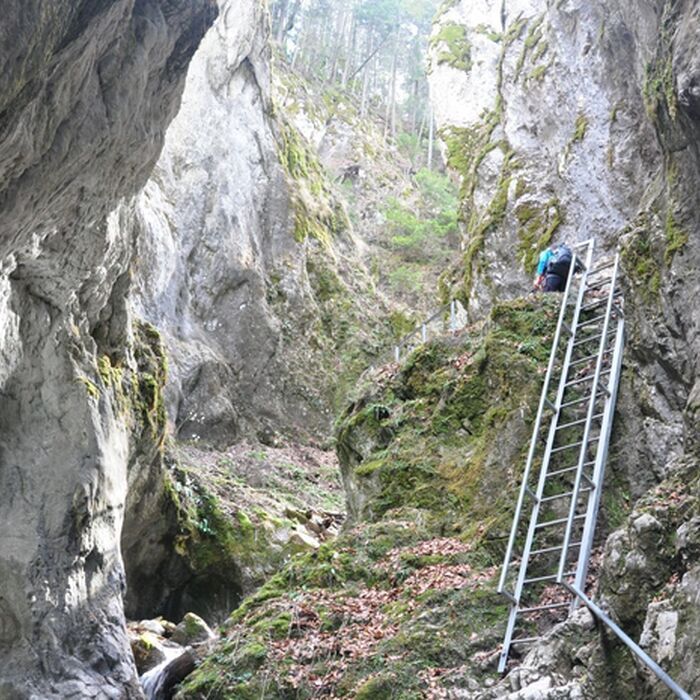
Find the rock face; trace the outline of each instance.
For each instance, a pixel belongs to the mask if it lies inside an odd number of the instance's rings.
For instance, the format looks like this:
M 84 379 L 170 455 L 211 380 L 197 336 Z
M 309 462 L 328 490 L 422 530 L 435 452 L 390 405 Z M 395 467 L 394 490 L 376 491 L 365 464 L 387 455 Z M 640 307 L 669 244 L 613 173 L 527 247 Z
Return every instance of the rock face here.
M 691 88 L 693 70 L 687 57 L 693 54 L 694 32 L 685 28 L 671 47 L 671 35 L 675 27 L 690 27 L 692 7 L 666 7 L 663 2 L 636 4 L 582 3 L 570 0 L 551 6 L 534 0 L 508 0 L 504 3 L 485 0 L 476 3 L 456 2 L 440 17 L 433 36 L 431 86 L 436 116 L 449 162 L 459 170 L 463 182 L 466 260 L 465 292 L 477 310 L 495 296 L 525 291 L 527 278 L 513 274 L 515 258 L 530 275 L 537 252 L 552 238 L 579 241 L 594 235 L 603 247 L 616 245 L 622 231 L 653 202 L 665 214 L 671 204 L 667 171 L 671 149 L 682 171 L 693 149 L 685 148 L 692 128 Z M 669 111 L 675 114 L 673 143 L 663 135 Z M 468 52 L 467 70 L 453 59 L 458 51 Z M 674 61 L 676 79 L 662 71 L 667 61 Z M 459 43 L 453 39 L 455 32 L 462 33 Z
M 124 579 L 119 547 L 127 483 L 127 468 L 147 464 L 156 450 L 162 429 L 158 403 L 161 357 L 157 335 L 133 321 L 126 307 L 130 246 L 116 216 L 107 217 L 120 197 L 132 194 L 144 183 L 160 151 L 164 129 L 177 110 L 187 63 L 217 11 L 213 1 L 100 0 L 93 2 L 5 2 L 0 40 L 0 257 L 0 395 L 0 522 L 3 532 L 0 551 L 0 698 L 141 697 L 126 637 L 121 602 Z
M 189 72 L 181 110 L 168 132 L 164 151 L 153 176 L 137 202 L 133 223 L 137 231 L 137 303 L 140 313 L 163 331 L 172 361 L 167 403 L 179 437 L 228 445 L 245 436 L 273 442 L 277 433 L 294 433 L 306 438 L 329 434 L 333 396 L 338 383 L 336 352 L 361 325 L 352 320 L 354 301 L 365 273 L 356 261 L 355 243 L 347 233 L 347 217 L 329 192 L 322 173 L 296 133 L 274 114 L 271 98 L 270 51 L 264 5 L 237 0 L 225 0 L 217 24 L 206 37 Z M 344 289 L 349 280 L 344 307 L 334 306 L 331 291 Z
M 693 299 L 698 286 L 697 207 L 696 184 L 699 173 L 697 91 L 698 9 L 692 2 L 601 2 L 510 0 L 503 2 L 453 2 L 440 18 L 433 34 L 431 87 L 446 158 L 462 179 L 465 263 L 452 279 L 478 314 L 499 298 L 526 292 L 538 250 L 553 240 L 579 241 L 594 235 L 603 250 L 621 249 L 628 333 L 625 371 L 613 444 L 611 478 L 624 482 L 628 499 L 634 501 L 656 483 L 672 484 L 697 457 L 697 311 Z M 688 550 L 693 552 L 694 508 L 683 510 L 680 518 L 650 514 L 638 507 L 627 527 L 613 535 L 607 545 L 599 593 L 619 619 L 647 645 L 692 694 L 697 693 L 693 657 L 693 645 L 682 632 L 695 618 L 686 605 L 698 591 L 694 588 L 696 559 L 688 556 L 681 567 L 669 539 L 690 535 Z M 475 692 L 472 697 L 620 697 L 663 692 L 647 677 L 645 684 L 601 654 L 597 640 L 585 654 L 568 644 L 567 652 L 543 660 L 541 648 L 525 661 L 525 672 L 493 690 Z M 620 687 L 605 680 L 612 667 Z M 579 671 L 589 680 L 571 681 Z M 522 271 L 512 273 L 516 257 Z

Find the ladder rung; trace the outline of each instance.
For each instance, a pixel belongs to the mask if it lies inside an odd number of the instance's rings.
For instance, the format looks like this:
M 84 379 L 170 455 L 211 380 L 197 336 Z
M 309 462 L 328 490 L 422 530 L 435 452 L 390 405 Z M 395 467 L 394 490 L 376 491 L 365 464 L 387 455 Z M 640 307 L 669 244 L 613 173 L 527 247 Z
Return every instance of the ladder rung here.
M 574 465 L 572 466 L 556 470 L 547 474 L 547 477 L 550 477 L 577 470 L 579 465 Z M 596 464 L 594 461 L 585 462 L 582 466 L 582 468 Z M 590 479 L 584 474 L 583 475 L 590 483 Z
M 592 290 L 597 289 L 605 285 L 610 283 L 613 279 L 611 277 L 607 277 L 603 279 L 590 285 L 586 281 L 586 290 Z
M 555 580 L 559 577 L 556 573 L 551 575 L 548 575 L 530 578 L 523 581 L 523 585 L 539 582 L 551 580 Z M 574 576 L 576 573 L 576 571 L 571 571 L 563 573 L 563 577 Z
M 571 606 L 571 601 L 561 603 L 556 603 L 538 606 L 526 608 L 523 608 L 518 611 L 520 613 L 529 613 L 560 608 L 567 607 Z
M 554 552 L 561 551 L 562 547 L 561 545 L 557 546 L 553 546 L 532 551 L 530 553 L 530 557 L 541 554 Z M 569 544 L 570 549 L 572 547 L 580 546 L 582 542 L 573 542 Z
M 500 595 L 501 594 L 508 599 L 511 603 L 515 605 L 518 604 L 518 601 L 513 594 L 504 589 L 499 591 Z
M 568 522 L 568 518 L 560 518 L 535 525 L 535 529 L 539 529 L 550 526 L 555 525 L 563 524 Z M 578 520 L 583 519 L 587 516 L 585 514 L 582 514 L 574 516 L 573 520 Z
M 529 637 L 516 639 L 511 640 L 511 645 L 520 644 L 527 644 L 534 643 L 541 640 L 543 637 Z
M 615 261 L 613 258 L 613 260 L 603 264 L 589 272 L 589 276 L 592 275 L 596 274 L 602 271 L 611 267 L 615 265 Z
M 557 499 L 572 496 L 574 492 L 570 491 L 566 492 L 552 496 L 545 497 L 541 499 L 542 503 L 546 502 L 550 502 Z M 579 489 L 579 493 L 586 493 L 592 491 L 592 487 L 583 487 Z
M 555 430 L 557 431 L 585 423 L 589 419 L 583 418 L 573 421 L 557 426 Z M 591 420 L 596 420 L 603 417 L 604 413 L 598 413 L 591 417 Z
M 538 502 L 539 500 L 535 492 L 527 485 L 525 487 L 525 493 L 529 496 L 535 501 Z
M 601 320 L 605 320 L 606 314 L 603 314 L 587 321 L 585 321 L 579 324 L 578 325 L 577 329 L 583 328 L 587 326 L 593 325 Z
M 598 357 L 599 353 L 595 353 L 579 359 L 570 363 L 568 367 L 578 366 L 576 365 L 582 364 Z M 604 351 L 603 355 L 609 355 L 612 351 L 612 349 L 608 349 Z
M 578 441 L 580 442 L 570 443 L 570 444 L 558 447 L 551 450 L 551 454 L 554 454 L 565 450 L 583 445 L 583 441 Z
M 564 385 L 566 388 L 577 385 L 595 377 L 595 374 L 590 374 L 581 378 L 568 382 Z M 600 376 L 604 376 L 611 373 L 611 369 L 601 371 Z
M 603 337 L 603 333 L 597 333 L 599 334 L 591 335 L 584 339 L 577 341 L 573 343 L 573 347 L 575 347 L 584 344 L 593 340 L 599 339 Z M 608 331 L 606 335 L 610 335 L 617 332 L 617 329 L 613 329 Z
M 591 398 L 592 394 L 589 393 L 584 397 L 567 402 L 563 403 L 560 407 L 561 409 L 569 407 L 578 404 L 583 403 Z M 598 397 L 596 395 L 596 400 Z

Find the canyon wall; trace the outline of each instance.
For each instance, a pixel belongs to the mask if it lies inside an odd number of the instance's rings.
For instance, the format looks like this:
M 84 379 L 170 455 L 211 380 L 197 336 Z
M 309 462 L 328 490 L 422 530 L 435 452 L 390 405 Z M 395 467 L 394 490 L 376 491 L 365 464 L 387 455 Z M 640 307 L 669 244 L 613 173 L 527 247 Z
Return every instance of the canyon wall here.
M 45 3 L 33 1 L 4 3 L 0 45 L 0 249 L 2 271 L 0 275 L 0 519 L 3 535 L 0 545 L 0 698 L 141 697 L 124 629 L 122 602 L 124 576 L 119 544 L 127 485 L 127 469 L 149 464 L 162 436 L 157 403 L 163 356 L 156 333 L 134 319 L 124 302 L 129 286 L 130 241 L 112 211 L 120 198 L 132 195 L 143 186 L 161 150 L 165 128 L 177 112 L 187 64 L 217 11 L 214 1 L 105 0 Z M 106 364 L 119 369 L 121 402 L 113 400 Z

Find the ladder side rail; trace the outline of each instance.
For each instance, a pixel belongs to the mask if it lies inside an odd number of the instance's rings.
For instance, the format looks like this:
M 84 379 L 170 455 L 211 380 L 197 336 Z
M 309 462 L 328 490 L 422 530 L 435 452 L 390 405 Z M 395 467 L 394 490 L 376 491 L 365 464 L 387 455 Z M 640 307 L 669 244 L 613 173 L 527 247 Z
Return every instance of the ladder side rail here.
M 691 696 L 677 684 L 663 668 L 656 662 L 636 643 L 596 604 L 580 589 L 575 586 L 567 585 L 566 587 L 583 602 L 593 615 L 610 629 L 640 660 L 646 666 L 681 700 L 694 700 Z
M 601 437 L 598 444 L 598 451 L 592 479 L 594 486 L 594 490 L 589 496 L 587 511 L 581 542 L 574 584 L 579 590 L 585 590 L 585 586 L 601 499 L 609 445 L 616 404 L 619 383 L 621 374 L 625 327 L 624 318 L 619 318 L 612 362 L 612 369 L 608 385 L 610 393 L 607 399 L 604 414 L 601 425 Z M 574 609 L 579 599 L 574 599 Z
M 593 257 L 594 239 L 589 239 L 585 267 L 583 271 L 576 299 L 576 304 L 571 327 L 572 332 L 567 343 L 555 404 L 556 410 L 552 417 L 537 487 L 536 495 L 531 512 L 530 521 L 522 555 L 498 667 L 499 672 L 504 672 L 509 653 L 520 601 L 529 562 L 531 548 L 534 537 L 551 454 L 555 438 L 556 430 L 570 362 L 572 354 L 576 328 L 585 293 L 587 277 Z M 564 320 L 568 294 L 573 280 L 576 258 L 574 254 L 569 272 L 569 277 L 560 315 L 560 323 Z M 510 550 L 506 554 L 511 554 L 519 521 L 514 518 L 509 544 Z M 518 506 L 521 510 L 528 483 L 524 480 L 521 489 L 521 497 L 518 502 Z M 531 450 L 534 456 L 533 446 L 538 439 L 538 430 L 533 435 Z M 550 359 L 552 369 L 555 356 L 556 345 L 554 345 Z M 505 563 L 500 585 L 504 583 L 507 571 Z M 543 406 L 546 392 L 542 391 L 541 406 Z M 557 328 L 557 340 L 561 333 L 561 324 Z M 519 518 L 520 512 L 515 513 Z
M 578 255 L 574 252 L 565 290 L 562 300 L 559 316 L 539 403 L 527 458 L 510 534 L 507 546 L 497 592 L 503 593 L 509 571 L 528 487 L 529 479 L 538 445 L 539 435 L 541 429 L 544 411 L 547 403 L 547 396 L 554 371 L 557 353 L 559 348 L 567 310 L 567 305 L 573 284 L 575 263 Z M 584 287 L 591 261 L 594 239 L 590 239 L 586 242 L 588 249 L 586 267 L 583 273 L 579 290 L 579 297 Z M 581 308 L 579 302 L 576 309 Z
M 568 340 L 555 403 L 557 409 L 552 417 L 539 478 L 536 497 L 531 512 L 527 536 L 513 595 L 507 595 L 511 602 L 507 625 L 498 666 L 498 670 L 501 674 L 505 669 L 510 650 L 531 548 L 538 516 L 540 501 L 544 487 L 552 447 L 553 447 L 561 402 L 563 396 L 570 358 L 573 352 L 574 332 Z M 528 488 L 528 480 L 539 438 L 539 433 L 550 380 L 554 370 L 557 351 L 566 314 L 569 294 L 573 283 L 576 257 L 574 253 L 565 292 L 563 296 L 559 318 L 539 407 L 536 424 L 534 429 L 519 498 L 517 504 L 502 573 L 497 592 L 505 593 L 504 588 L 524 502 Z M 587 277 L 592 260 L 594 244 L 594 239 L 588 239 L 587 246 L 586 264 L 580 282 L 575 310 L 575 320 L 577 320 L 584 296 Z M 575 322 L 571 329 L 575 329 Z
M 567 522 L 565 526 L 563 543 L 556 581 L 561 583 L 567 570 L 567 562 L 574 521 L 576 515 L 579 494 L 589 443 L 592 424 L 596 409 L 596 404 L 603 361 L 605 356 L 617 280 L 617 274 L 620 256 L 616 256 L 606 308 L 605 316 L 599 345 L 598 352 L 584 430 L 574 482 Z M 600 450 L 599 444 L 596 451 L 597 454 Z

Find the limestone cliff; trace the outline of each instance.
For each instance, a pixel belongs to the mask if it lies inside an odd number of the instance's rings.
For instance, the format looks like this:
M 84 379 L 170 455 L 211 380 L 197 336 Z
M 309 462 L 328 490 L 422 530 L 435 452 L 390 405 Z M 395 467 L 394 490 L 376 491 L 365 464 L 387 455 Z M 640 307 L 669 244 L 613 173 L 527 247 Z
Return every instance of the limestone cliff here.
M 0 698 L 141 697 L 126 637 L 121 599 L 125 582 L 118 539 L 125 513 L 126 477 L 149 464 L 163 434 L 158 398 L 163 378 L 162 348 L 152 329 L 134 321 L 125 304 L 130 244 L 112 211 L 119 198 L 135 193 L 145 182 L 161 148 L 164 130 L 177 110 L 187 64 L 217 10 L 212 0 L 49 2 L 11 0 L 4 3 L 0 47 L 0 265 L 0 435 L 0 656 Z M 109 376 L 119 385 L 120 401 L 113 399 Z
M 340 200 L 312 148 L 271 99 L 267 19 L 261 3 L 220 0 L 220 17 L 194 58 L 177 118 L 187 65 L 217 12 L 213 0 L 85 0 L 71 3 L 7 0 L 0 37 L 0 519 L 0 698 L 141 697 L 124 630 L 123 596 L 134 613 L 207 597 L 211 608 L 237 605 L 245 576 L 237 550 L 199 537 L 210 521 L 182 522 L 188 502 L 176 496 L 178 467 L 162 462 L 167 422 L 181 438 L 226 445 L 248 435 L 274 445 L 281 434 L 313 439 L 328 433 L 334 406 L 391 332 L 377 317 L 383 309 Z M 504 681 L 495 676 L 494 662 L 505 613 L 492 588 L 553 317 L 537 300 L 512 300 L 527 291 L 537 250 L 553 239 L 597 237 L 603 247 L 623 249 L 629 339 L 603 519 L 597 595 L 692 694 L 699 695 L 696 599 L 700 588 L 698 412 L 698 213 L 695 185 L 700 167 L 699 10 L 692 1 L 447 0 L 432 39 L 431 89 L 446 160 L 461 185 L 463 256 L 443 281 L 481 320 L 465 335 L 428 344 L 399 364 L 369 374 L 338 422 L 337 438 L 353 526 L 336 542 L 293 560 L 234 615 L 216 652 L 181 691 L 182 697 L 335 694 L 357 697 L 572 698 L 663 697 L 661 688 L 581 613 L 559 626 Z M 237 531 L 208 497 L 204 505 L 229 542 L 244 530 L 248 551 L 260 545 L 255 528 L 240 516 Z M 350 141 L 340 120 L 327 132 L 325 162 L 345 160 Z
M 190 69 L 181 110 L 168 132 L 164 151 L 153 176 L 136 203 L 136 302 L 140 313 L 163 331 L 172 362 L 166 400 L 178 437 L 226 445 L 247 436 L 273 442 L 281 435 L 324 441 L 332 424 L 334 408 L 346 385 L 366 362 L 382 345 L 382 319 L 366 319 L 362 306 L 367 303 L 382 305 L 364 268 L 345 211 L 310 146 L 285 119 L 284 110 L 274 108 L 271 92 L 271 52 L 266 10 L 263 4 L 229 0 L 221 3 L 221 17 L 205 39 Z
M 677 479 L 696 474 L 697 315 L 691 300 L 697 288 L 698 252 L 694 234 L 699 225 L 694 184 L 698 176 L 697 48 L 697 7 L 691 2 L 610 3 L 489 1 L 446 3 L 433 33 L 431 88 L 448 163 L 460 174 L 463 202 L 464 258 L 450 279 L 478 313 L 497 299 L 526 292 L 538 251 L 552 240 L 580 241 L 594 235 L 600 246 L 622 249 L 628 327 L 625 380 L 614 440 L 613 473 L 626 484 L 631 502 L 662 480 L 661 492 Z M 697 674 L 680 670 L 679 660 L 690 648 L 681 613 L 662 635 L 656 602 L 647 608 L 654 594 L 662 598 L 664 611 L 693 586 L 697 564 L 686 559 L 679 570 L 671 550 L 659 570 L 657 558 L 639 565 L 640 542 L 664 531 L 671 539 L 691 530 L 696 504 L 658 523 L 647 523 L 641 515 L 648 506 L 637 505 L 628 533 L 619 533 L 608 542 L 601 592 L 619 617 L 638 629 L 646 624 L 643 640 L 677 671 L 692 695 Z M 600 669 L 592 660 L 583 681 L 556 675 L 556 663 L 535 654 L 522 680 L 523 693 L 541 691 L 544 697 L 579 697 L 578 693 L 632 693 L 628 690 L 601 690 Z M 615 577 L 634 576 L 638 563 L 649 588 L 630 611 L 619 592 L 633 584 L 614 582 Z M 682 489 L 684 502 L 697 504 L 697 493 L 690 487 Z M 504 686 L 497 691 L 483 697 L 502 697 Z M 660 576 L 672 581 L 664 590 Z

